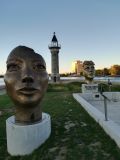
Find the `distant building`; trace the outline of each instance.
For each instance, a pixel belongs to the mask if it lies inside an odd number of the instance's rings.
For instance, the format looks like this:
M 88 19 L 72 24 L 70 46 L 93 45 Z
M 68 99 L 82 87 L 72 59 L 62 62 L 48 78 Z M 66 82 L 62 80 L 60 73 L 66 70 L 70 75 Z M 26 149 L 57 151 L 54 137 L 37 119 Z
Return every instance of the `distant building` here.
M 76 73 L 74 74 L 79 75 L 81 74 L 83 69 L 82 70 L 82 66 L 83 62 L 79 60 L 75 61 L 73 61 L 72 64 L 72 73 Z

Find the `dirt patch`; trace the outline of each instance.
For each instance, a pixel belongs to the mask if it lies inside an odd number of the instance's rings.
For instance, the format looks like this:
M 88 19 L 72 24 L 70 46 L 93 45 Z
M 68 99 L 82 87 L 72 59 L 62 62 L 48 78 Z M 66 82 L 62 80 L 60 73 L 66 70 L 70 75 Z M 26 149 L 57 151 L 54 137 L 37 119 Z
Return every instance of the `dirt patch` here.
M 50 152 L 54 152 L 59 148 L 57 147 L 52 147 L 54 148 L 50 148 L 49 151 Z
M 69 129 L 75 126 L 75 125 L 76 124 L 71 121 L 67 121 L 69 122 L 65 122 L 65 124 L 64 128 L 68 131 L 71 130 Z
M 101 146 L 101 142 L 94 142 L 96 143 L 92 143 L 88 146 L 95 147 Z
M 82 122 L 80 122 L 81 127 L 86 127 L 88 125 L 86 123 Z
M 0 116 L 2 116 L 2 111 L 0 111 Z
M 66 160 L 67 147 L 66 149 L 66 147 L 61 147 L 59 152 L 58 155 L 59 156 L 56 156 L 55 160 Z
M 7 108 L 5 109 L 0 109 L 0 116 L 1 116 L 5 113 L 13 113 L 14 111 L 14 109 L 12 108 Z
M 65 142 L 69 140 L 69 138 L 65 138 L 60 141 Z

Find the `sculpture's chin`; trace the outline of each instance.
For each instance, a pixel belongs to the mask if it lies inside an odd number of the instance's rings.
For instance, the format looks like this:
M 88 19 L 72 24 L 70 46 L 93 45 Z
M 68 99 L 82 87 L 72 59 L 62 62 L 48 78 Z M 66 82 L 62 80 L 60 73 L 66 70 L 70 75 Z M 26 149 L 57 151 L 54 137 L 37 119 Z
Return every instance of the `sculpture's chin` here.
M 36 95 L 30 96 L 22 95 L 18 97 L 16 98 L 18 99 L 13 99 L 13 101 L 15 105 L 15 106 L 20 107 L 28 108 L 31 107 L 35 107 L 39 104 L 42 99 L 43 95 L 38 95 L 40 96 Z
M 89 80 L 93 80 L 94 77 L 92 76 L 86 76 L 88 77 L 84 77 Z
M 93 80 L 93 77 L 89 77 L 86 79 L 90 80 Z
M 19 107 L 28 108 L 35 108 L 37 106 L 39 106 L 37 105 L 41 102 L 39 101 L 37 102 L 31 102 L 31 103 L 29 102 L 25 102 L 21 103 L 23 102 L 19 103 L 15 103 L 15 106 Z

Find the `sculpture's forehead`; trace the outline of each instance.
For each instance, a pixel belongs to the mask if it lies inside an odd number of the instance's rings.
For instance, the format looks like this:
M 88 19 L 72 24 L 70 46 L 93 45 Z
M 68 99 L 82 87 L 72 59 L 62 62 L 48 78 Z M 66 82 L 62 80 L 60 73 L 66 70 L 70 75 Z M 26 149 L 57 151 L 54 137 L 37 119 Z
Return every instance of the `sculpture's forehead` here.
M 15 54 L 12 53 L 8 56 L 7 63 L 10 61 L 16 60 L 29 61 L 38 61 L 45 65 L 45 62 L 42 56 L 36 53 L 30 52 L 25 53 L 27 52 L 16 53 L 18 52 L 14 53 Z
M 89 66 L 87 65 L 92 66 L 90 65 L 94 66 L 95 65 L 93 61 L 84 61 L 83 66 Z
M 83 65 L 91 65 L 89 66 L 93 65 L 94 67 L 94 64 L 92 63 L 86 63 Z

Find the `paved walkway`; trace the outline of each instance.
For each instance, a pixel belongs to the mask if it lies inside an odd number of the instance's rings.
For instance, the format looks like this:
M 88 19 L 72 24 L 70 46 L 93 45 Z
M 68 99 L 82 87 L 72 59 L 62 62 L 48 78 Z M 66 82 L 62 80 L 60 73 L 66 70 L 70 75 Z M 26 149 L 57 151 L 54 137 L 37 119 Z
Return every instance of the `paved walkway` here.
M 110 119 L 114 121 L 115 122 L 120 125 L 120 101 L 115 102 L 113 101 L 109 101 L 111 102 L 107 101 L 107 114 L 108 112 L 107 116 L 108 114 L 108 119 Z M 89 101 L 91 100 L 87 101 L 93 106 L 104 114 L 105 113 L 104 108 L 104 101 Z
M 2 95 L 6 93 L 6 91 L 4 90 L 0 90 L 0 95 Z
M 6 93 L 5 86 L 3 85 L 4 86 L 0 86 L 0 95 L 2 95 Z
M 98 122 L 100 125 L 111 138 L 114 139 L 119 148 L 120 148 L 120 100 L 118 101 L 110 101 L 107 103 L 108 113 L 108 121 L 105 121 L 104 106 L 104 101 L 102 100 L 86 100 L 84 99 L 82 94 L 78 93 L 74 93 L 73 96 L 83 107 L 89 114 L 90 116 L 94 118 L 96 122 Z

